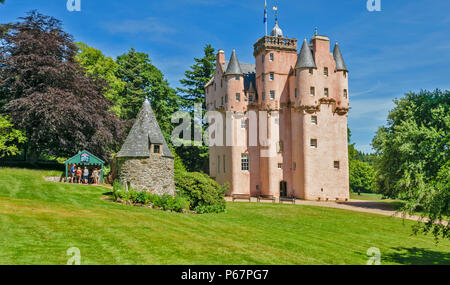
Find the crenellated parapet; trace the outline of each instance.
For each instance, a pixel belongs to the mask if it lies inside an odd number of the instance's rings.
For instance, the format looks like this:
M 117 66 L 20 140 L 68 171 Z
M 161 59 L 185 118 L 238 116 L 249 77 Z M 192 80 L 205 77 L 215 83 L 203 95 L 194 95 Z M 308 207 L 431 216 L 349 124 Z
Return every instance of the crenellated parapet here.
M 268 36 L 264 36 L 254 44 L 254 56 L 256 56 L 262 51 L 270 49 L 274 49 L 278 50 L 294 52 L 297 53 L 297 40 L 295 39 L 290 39 L 282 37 Z

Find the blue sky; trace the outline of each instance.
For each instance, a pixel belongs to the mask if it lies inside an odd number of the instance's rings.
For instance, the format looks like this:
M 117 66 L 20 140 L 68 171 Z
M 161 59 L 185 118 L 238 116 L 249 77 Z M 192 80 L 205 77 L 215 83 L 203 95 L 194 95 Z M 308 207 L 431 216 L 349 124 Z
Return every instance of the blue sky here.
M 349 123 L 357 148 L 366 152 L 371 151 L 370 143 L 378 127 L 385 124 L 388 111 L 393 107 L 392 100 L 408 92 L 423 89 L 450 89 L 450 0 L 381 0 L 381 12 L 369 12 L 366 8 L 367 0 L 311 0 L 307 1 L 291 0 L 268 0 L 268 7 L 276 5 L 279 9 L 279 23 L 285 35 L 301 40 L 312 35 L 316 25 L 320 33 L 329 36 L 332 44 L 338 40 L 350 74 L 350 83 L 351 108 Z M 138 50 L 149 54 L 153 62 L 164 74 L 173 87 L 177 87 L 185 71 L 193 62 L 193 57 L 200 57 L 205 44 L 210 43 L 217 49 L 224 49 L 228 58 L 232 49 L 236 48 L 239 61 L 253 63 L 253 45 L 264 33 L 263 14 L 264 0 L 185 0 L 181 1 L 169 0 L 162 1 L 144 0 L 125 1 L 121 0 L 81 0 L 81 12 L 69 12 L 66 8 L 66 0 L 6 0 L 6 5 L 0 5 L 0 22 L 10 22 L 34 9 L 62 20 L 66 31 L 74 35 L 75 39 L 102 50 L 106 55 L 114 57 L 125 52 L 132 46 Z M 273 12 L 269 10 L 269 31 L 274 24 Z

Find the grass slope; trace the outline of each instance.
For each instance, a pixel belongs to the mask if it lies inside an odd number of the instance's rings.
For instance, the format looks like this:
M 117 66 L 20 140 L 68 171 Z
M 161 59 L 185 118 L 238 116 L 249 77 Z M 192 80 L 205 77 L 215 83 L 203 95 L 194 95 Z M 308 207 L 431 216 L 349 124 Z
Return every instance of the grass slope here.
M 100 187 L 92 187 L 45 182 L 42 176 L 51 176 L 59 173 L 18 169 L 0 168 L 0 264 L 66 264 L 68 259 L 66 252 L 69 247 L 77 247 L 81 250 L 82 264 L 365 264 L 367 260 L 366 250 L 374 246 L 381 250 L 382 264 L 450 264 L 450 241 L 443 241 L 436 246 L 432 237 L 422 236 L 411 236 L 411 222 L 395 218 L 328 208 L 287 205 L 244 203 L 228 204 L 227 214 L 193 215 L 179 214 L 116 204 L 101 198 L 110 190 Z

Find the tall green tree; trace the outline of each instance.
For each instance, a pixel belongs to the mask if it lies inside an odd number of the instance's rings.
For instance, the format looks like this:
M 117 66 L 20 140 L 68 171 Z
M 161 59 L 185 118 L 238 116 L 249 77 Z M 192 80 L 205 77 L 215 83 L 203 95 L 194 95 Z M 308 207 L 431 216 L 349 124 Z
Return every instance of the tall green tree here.
M 435 90 L 434 92 L 424 91 L 406 94 L 403 98 L 394 100 L 395 108 L 389 113 L 387 126 L 379 128 L 376 136 L 373 141 L 373 146 L 378 156 L 375 165 L 377 173 L 377 182 L 379 191 L 386 196 L 405 200 L 406 204 L 403 210 L 408 213 L 413 213 L 419 205 L 423 210 L 421 214 L 426 223 L 418 223 L 414 232 L 432 233 L 437 237 L 449 238 L 449 226 L 441 222 L 450 216 L 449 208 L 450 200 L 450 164 L 449 160 L 450 154 L 450 91 Z
M 59 157 L 69 157 L 82 149 L 87 149 L 104 159 L 108 159 L 111 153 L 116 150 L 122 139 L 122 124 L 114 114 L 108 111 L 111 106 L 111 102 L 103 96 L 106 83 L 86 75 L 86 71 L 77 64 L 75 57 L 78 48 L 73 44 L 73 37 L 69 34 L 62 30 L 62 22 L 54 18 L 32 11 L 26 17 L 20 18 L 19 22 L 8 24 L 8 32 L 0 35 L 1 44 L 0 49 L 0 106 L 4 106 L 3 111 L 9 114 L 16 128 L 26 132 L 28 148 L 32 160 L 37 159 L 39 153 Z
M 205 86 L 214 74 L 215 70 L 215 51 L 209 43 L 203 50 L 203 58 L 194 58 L 194 64 L 185 73 L 185 78 L 179 81 L 183 87 L 177 89 L 183 100 L 183 107 L 187 110 L 191 112 L 192 122 L 192 137 L 194 137 L 194 132 L 204 133 L 206 128 L 207 127 L 200 122 L 194 122 L 194 104 L 200 104 L 202 113 L 204 116 L 206 109 Z M 176 147 L 176 151 L 187 169 L 194 172 L 209 172 L 209 147 L 202 145 L 203 146 L 194 145 L 196 146 L 189 145 L 187 146 Z
M 208 43 L 203 50 L 203 58 L 194 58 L 194 65 L 190 66 L 190 70 L 185 71 L 185 78 L 179 81 L 184 88 L 178 88 L 178 91 L 184 100 L 185 106 L 191 109 L 193 108 L 195 103 L 201 103 L 204 111 L 206 107 L 205 102 L 206 102 L 205 93 L 205 86 L 214 74 L 215 70 L 215 49 Z
M 137 52 L 132 47 L 128 52 L 119 56 L 116 61 L 118 65 L 116 74 L 117 78 L 125 82 L 125 86 L 118 94 L 121 101 L 121 115 L 123 119 L 132 120 L 136 118 L 139 111 L 145 98 L 149 98 L 156 117 L 166 138 L 169 139 L 173 128 L 171 121 L 172 114 L 177 111 L 180 101 L 174 89 L 172 89 L 160 70 L 152 64 L 148 54 Z
M 118 117 L 123 117 L 122 110 L 123 99 L 120 95 L 124 90 L 126 83 L 117 77 L 117 71 L 119 66 L 111 57 L 107 57 L 99 50 L 89 46 L 81 42 L 76 43 L 78 50 L 76 57 L 78 62 L 86 71 L 87 75 L 97 76 L 107 82 L 109 86 L 105 86 L 104 95 L 107 99 L 111 100 L 114 104 L 111 109 L 115 112 Z
M 0 115 L 0 158 L 6 156 L 19 154 L 19 146 L 25 142 L 26 138 L 23 133 L 19 130 L 14 129 L 13 125 L 8 117 L 4 117 Z

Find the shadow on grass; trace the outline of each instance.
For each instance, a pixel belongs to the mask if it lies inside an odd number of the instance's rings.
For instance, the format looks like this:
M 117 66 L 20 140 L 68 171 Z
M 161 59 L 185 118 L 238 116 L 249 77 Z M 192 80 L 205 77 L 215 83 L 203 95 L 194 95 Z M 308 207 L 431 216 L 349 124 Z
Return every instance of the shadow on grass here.
M 422 248 L 411 248 L 398 247 L 394 248 L 391 248 L 395 251 L 392 253 L 382 255 L 382 260 L 398 263 L 405 265 L 450 265 L 450 253 L 444 252 L 434 251 Z
M 393 206 L 388 203 L 379 201 L 373 201 L 367 200 L 369 201 L 361 202 L 356 202 L 352 201 L 348 202 L 340 202 L 339 204 L 349 205 L 352 206 L 360 208 L 370 209 L 387 210 L 391 211 L 394 210 Z

